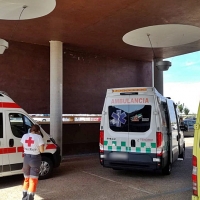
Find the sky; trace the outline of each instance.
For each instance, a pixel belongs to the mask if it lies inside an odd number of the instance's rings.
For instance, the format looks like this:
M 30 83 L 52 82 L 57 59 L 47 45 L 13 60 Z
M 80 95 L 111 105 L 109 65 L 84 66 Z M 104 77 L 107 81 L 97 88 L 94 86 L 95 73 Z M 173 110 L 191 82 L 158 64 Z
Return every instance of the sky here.
M 166 59 L 164 60 L 167 60 L 171 62 L 171 66 L 168 70 L 163 72 L 164 90 L 164 96 L 169 97 L 176 103 L 180 102 L 182 104 L 184 103 L 185 107 L 186 107 L 190 110 L 189 114 L 195 114 L 197 113 L 200 100 L 200 51 L 188 54 L 186 54 Z

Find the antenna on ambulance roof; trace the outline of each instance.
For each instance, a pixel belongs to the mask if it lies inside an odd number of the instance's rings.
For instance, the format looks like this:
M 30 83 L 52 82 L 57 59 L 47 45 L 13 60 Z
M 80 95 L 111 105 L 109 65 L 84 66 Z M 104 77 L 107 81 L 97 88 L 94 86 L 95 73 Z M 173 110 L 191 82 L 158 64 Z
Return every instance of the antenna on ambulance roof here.
M 9 96 L 6 92 L 2 91 L 0 91 L 0 94 L 5 94 L 3 95 Z

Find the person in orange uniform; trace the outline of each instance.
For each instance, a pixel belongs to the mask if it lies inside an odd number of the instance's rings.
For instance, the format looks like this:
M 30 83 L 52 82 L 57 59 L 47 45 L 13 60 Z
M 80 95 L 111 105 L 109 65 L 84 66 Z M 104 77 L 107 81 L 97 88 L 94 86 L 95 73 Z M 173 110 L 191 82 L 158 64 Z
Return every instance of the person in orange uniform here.
M 24 153 L 23 171 L 24 175 L 23 191 L 23 195 L 22 200 L 34 200 L 34 196 L 38 182 L 38 180 L 40 169 L 41 161 L 41 157 L 40 153 L 44 152 L 44 142 L 40 133 L 40 127 L 37 125 L 33 125 L 30 130 L 30 133 L 24 134 L 21 140 L 22 145 L 23 143 Z

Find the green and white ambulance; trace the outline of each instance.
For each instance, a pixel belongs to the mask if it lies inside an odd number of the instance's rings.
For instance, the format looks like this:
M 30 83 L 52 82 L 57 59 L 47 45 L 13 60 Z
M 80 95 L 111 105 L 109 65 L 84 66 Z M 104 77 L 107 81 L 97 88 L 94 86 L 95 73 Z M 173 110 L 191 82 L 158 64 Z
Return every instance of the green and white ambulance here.
M 100 137 L 99 141 L 100 159 L 100 163 L 105 167 L 116 169 L 142 169 L 161 170 L 163 174 L 171 174 L 172 163 L 179 158 L 184 159 L 185 151 L 185 143 L 183 134 L 180 129 L 179 124 L 179 116 L 175 104 L 171 99 L 163 97 L 154 87 L 131 87 L 129 88 L 120 88 L 108 89 L 103 107 L 102 116 L 100 127 Z

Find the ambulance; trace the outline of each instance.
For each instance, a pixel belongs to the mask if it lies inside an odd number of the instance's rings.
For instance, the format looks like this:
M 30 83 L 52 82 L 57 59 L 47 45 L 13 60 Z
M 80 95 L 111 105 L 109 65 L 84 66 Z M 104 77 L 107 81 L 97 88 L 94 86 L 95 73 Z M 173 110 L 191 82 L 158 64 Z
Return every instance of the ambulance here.
M 4 92 L 0 91 L 0 177 L 14 175 L 18 174 L 22 174 L 23 158 L 24 156 L 22 143 L 20 141 L 22 136 L 28 132 L 33 124 L 37 124 L 27 113 Z M 45 145 L 45 150 L 42 154 L 42 161 L 41 163 L 39 179 L 45 179 L 51 176 L 53 169 L 54 168 L 59 166 L 61 161 L 60 148 L 56 143 L 53 138 L 49 135 L 40 127 L 42 135 Z
M 131 87 L 127 88 L 120 88 L 108 89 L 106 95 L 102 113 L 102 117 L 100 125 L 99 150 L 100 162 L 102 166 L 115 169 L 139 169 L 160 170 L 163 174 L 167 175 L 171 173 L 172 165 L 178 158 L 183 161 L 185 154 L 185 143 L 183 134 L 180 129 L 179 124 L 179 114 L 177 111 L 175 103 L 169 98 L 164 97 L 153 87 Z
M 192 200 L 200 200 L 200 102 L 199 104 L 198 111 L 197 115 L 196 124 L 194 124 L 194 130 L 195 128 L 194 136 L 193 151 L 192 166 L 193 164 L 192 177 L 193 191 Z

